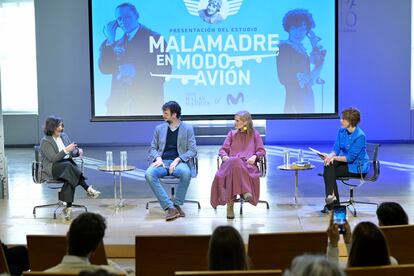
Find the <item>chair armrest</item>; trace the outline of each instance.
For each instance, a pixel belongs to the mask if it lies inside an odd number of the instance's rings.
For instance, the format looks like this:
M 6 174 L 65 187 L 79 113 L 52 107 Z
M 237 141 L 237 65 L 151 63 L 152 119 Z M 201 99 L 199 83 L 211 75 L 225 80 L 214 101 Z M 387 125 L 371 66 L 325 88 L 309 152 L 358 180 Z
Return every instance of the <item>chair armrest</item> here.
M 221 165 L 222 161 L 221 157 L 219 156 L 217 156 L 217 171 Z
M 260 156 L 262 157 L 258 157 L 258 166 L 260 174 L 260 177 L 265 177 L 267 173 L 267 160 L 266 156 Z
M 260 173 L 260 177 L 265 177 L 267 173 L 267 160 L 266 156 L 261 156 L 263 157 L 258 157 L 257 160 L 258 168 Z M 220 167 L 222 162 L 222 160 L 220 156 L 217 156 L 217 171 Z
M 32 176 L 33 182 L 38 183 L 36 184 L 41 184 L 42 182 L 42 163 L 37 161 L 33 161 L 32 164 Z
M 198 160 L 197 156 L 193 157 L 190 157 L 188 161 L 188 163 L 192 163 L 194 167 L 195 172 L 195 176 L 194 174 L 193 178 L 197 176 L 198 174 Z
M 73 162 L 79 163 L 81 169 L 82 175 L 84 172 L 84 162 L 83 157 L 79 156 L 80 157 L 75 157 L 71 158 L 75 161 Z

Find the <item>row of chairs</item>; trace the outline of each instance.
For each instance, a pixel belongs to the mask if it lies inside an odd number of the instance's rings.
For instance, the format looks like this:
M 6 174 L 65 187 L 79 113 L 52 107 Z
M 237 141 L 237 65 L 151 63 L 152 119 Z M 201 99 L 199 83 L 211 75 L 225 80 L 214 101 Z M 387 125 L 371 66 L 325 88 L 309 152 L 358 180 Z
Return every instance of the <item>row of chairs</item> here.
M 346 268 L 345 271 L 348 276 L 379 276 L 377 275 L 392 276 L 396 275 L 403 276 L 409 276 L 414 275 L 414 265 L 409 265 L 387 266 L 363 267 Z M 243 271 L 179 271 L 175 272 L 175 275 L 180 276 L 230 276 L 235 275 L 258 276 L 281 276 L 283 272 L 282 270 L 245 270 Z M 37 272 L 24 272 L 23 275 L 26 276 L 74 276 L 78 274 L 57 273 Z
M 380 275 L 385 276 L 392 276 L 396 275 L 403 276 L 410 276 L 414 275 L 414 264 L 409 265 L 387 266 L 363 267 L 346 268 L 345 271 L 348 276 L 376 276 Z M 258 276 L 281 276 L 283 272 L 282 270 L 247 270 L 245 271 L 179 271 L 175 272 L 175 275 L 184 276 L 228 276 L 235 275 Z M 41 276 L 48 276 L 46 275 L 38 275 Z
M 367 204 L 378 205 L 375 203 L 360 201 L 354 199 L 354 193 L 355 189 L 361 186 L 365 182 L 375 182 L 378 178 L 380 174 L 380 164 L 378 157 L 379 144 L 367 143 L 367 152 L 369 157 L 370 167 L 370 171 L 362 178 L 360 184 L 354 184 L 348 181 L 352 179 L 357 179 L 359 178 L 345 177 L 337 178 L 344 184 L 349 187 L 349 200 L 340 203 L 345 205 L 349 208 L 355 218 L 357 215 L 356 204 Z M 35 155 L 35 159 L 32 164 L 32 177 L 34 182 L 40 184 L 44 183 L 48 185 L 48 188 L 60 191 L 63 184 L 61 181 L 51 180 L 42 183 L 41 170 L 41 157 L 38 145 L 34 147 Z M 175 195 L 175 188 L 179 181 L 178 179 L 172 176 L 168 176 L 161 179 L 162 184 L 170 185 L 171 191 L 171 198 L 174 199 Z M 63 202 L 59 201 L 57 203 L 35 206 L 33 210 L 33 215 L 36 216 L 36 209 L 46 207 L 51 207 L 55 206 L 56 208 L 54 212 L 54 219 L 56 219 L 56 211 L 63 206 Z M 267 170 L 267 161 L 265 156 L 259 159 L 258 165 L 260 173 L 260 177 L 265 177 Z M 196 170 L 196 176 L 198 172 L 198 161 L 196 157 L 189 162 L 193 162 Z M 240 203 L 240 214 L 243 214 L 243 199 L 240 198 L 235 201 Z M 195 200 L 185 200 L 185 202 L 197 204 L 199 210 L 201 207 L 200 202 Z M 78 205 L 74 204 L 73 207 L 78 208 L 82 208 L 87 212 L 87 207 L 83 205 Z M 260 199 L 259 202 L 265 204 L 267 209 L 269 209 L 269 202 Z M 146 209 L 149 209 L 149 204 L 159 202 L 155 200 L 146 203 Z M 217 156 L 217 170 L 221 164 L 221 159 Z M 83 160 L 81 160 L 81 166 L 83 172 Z
M 195 236 L 136 236 L 135 243 L 135 262 L 137 275 L 174 275 L 175 271 L 196 271 L 206 269 L 207 265 L 207 254 L 210 235 L 199 235 Z M 263 234 L 249 234 L 248 253 L 254 269 L 284 269 L 288 267 L 294 257 L 306 253 L 325 254 L 327 243 L 326 233 L 322 231 L 314 232 L 281 233 Z M 66 236 L 31 235 L 27 235 L 27 244 L 31 271 L 42 271 L 59 263 L 66 252 Z M 388 240 L 391 255 L 397 259 L 400 264 L 414 264 L 414 254 L 412 254 L 412 240 L 414 240 L 414 224 L 404 226 L 397 226 L 381 227 Z M 107 264 L 107 260 L 103 244 L 101 244 L 90 263 L 102 265 Z

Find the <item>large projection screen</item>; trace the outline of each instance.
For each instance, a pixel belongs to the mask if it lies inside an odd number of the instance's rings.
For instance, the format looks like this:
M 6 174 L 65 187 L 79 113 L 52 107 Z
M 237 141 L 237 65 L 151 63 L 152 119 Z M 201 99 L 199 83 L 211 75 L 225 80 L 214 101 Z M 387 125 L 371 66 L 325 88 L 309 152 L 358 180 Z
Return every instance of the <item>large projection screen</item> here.
M 184 119 L 191 120 L 216 119 L 231 119 L 236 111 L 247 110 L 257 119 L 300 118 L 337 118 L 337 0 L 132 0 L 128 2 L 116 0 L 89 0 L 92 121 L 156 120 L 161 118 L 161 106 L 172 99 L 181 105 Z

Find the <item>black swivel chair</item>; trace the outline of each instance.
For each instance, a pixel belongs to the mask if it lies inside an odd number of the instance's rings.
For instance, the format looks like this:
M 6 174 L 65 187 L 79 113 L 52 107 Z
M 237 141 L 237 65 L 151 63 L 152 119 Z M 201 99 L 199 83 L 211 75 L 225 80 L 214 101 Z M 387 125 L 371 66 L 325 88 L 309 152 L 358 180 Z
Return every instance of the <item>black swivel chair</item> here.
M 266 156 L 263 156 L 258 158 L 258 166 L 260 174 L 260 178 L 262 178 L 266 176 L 267 170 L 267 160 Z M 240 203 L 240 214 L 244 213 L 243 212 L 243 206 L 244 200 L 242 196 L 240 196 L 234 200 L 235 204 L 236 202 Z M 266 207 L 269 211 L 270 207 L 268 201 L 263 200 L 259 200 L 258 203 L 261 203 L 266 204 Z M 222 162 L 220 156 L 217 156 L 217 168 L 218 170 Z
M 10 272 L 9 267 L 7 262 L 7 258 L 3 249 L 2 243 L 0 239 L 0 274 L 5 275 L 10 275 Z
M 46 184 L 49 189 L 56 190 L 59 194 L 61 189 L 64 184 L 64 182 L 57 180 L 49 179 L 51 180 L 42 181 L 42 166 L 40 148 L 39 146 L 34 146 L 35 159 L 32 163 L 32 178 L 35 184 Z M 60 208 L 65 207 L 65 203 L 59 200 L 58 202 L 50 204 L 38 205 L 33 207 L 33 214 L 36 218 L 36 209 L 39 208 L 56 207 L 53 214 L 53 218 L 56 219 L 56 213 Z M 87 213 L 87 207 L 83 205 L 73 204 L 72 205 L 73 208 L 83 208 Z M 83 159 L 79 158 L 81 163 L 81 169 L 83 172 Z
M 171 189 L 171 192 L 170 197 L 172 201 L 174 201 L 175 195 L 175 188 L 176 186 L 179 182 L 179 178 L 178 178 L 174 176 L 166 176 L 159 179 L 162 184 L 170 185 Z M 193 162 L 195 170 L 195 178 L 198 174 L 198 161 L 197 157 L 189 158 L 191 159 L 187 162 Z M 194 203 L 198 205 L 198 209 L 202 209 L 199 201 L 193 200 L 186 200 L 188 199 L 184 200 L 184 203 Z M 159 201 L 157 200 L 151 200 L 146 203 L 146 209 L 148 209 L 150 203 L 159 203 Z
M 376 182 L 380 174 L 380 162 L 378 159 L 378 151 L 381 144 L 366 143 L 366 147 L 369 158 L 370 168 L 369 172 L 365 176 L 355 177 L 338 177 L 337 180 L 339 180 L 345 185 L 349 187 L 349 200 L 339 203 L 346 205 L 351 212 L 350 207 L 353 209 L 352 213 L 355 218 L 357 215 L 355 204 L 360 204 L 379 205 L 375 203 L 363 201 L 359 201 L 354 199 L 354 190 L 362 186 L 366 182 Z M 348 182 L 352 179 L 361 181 L 359 184 L 352 184 Z

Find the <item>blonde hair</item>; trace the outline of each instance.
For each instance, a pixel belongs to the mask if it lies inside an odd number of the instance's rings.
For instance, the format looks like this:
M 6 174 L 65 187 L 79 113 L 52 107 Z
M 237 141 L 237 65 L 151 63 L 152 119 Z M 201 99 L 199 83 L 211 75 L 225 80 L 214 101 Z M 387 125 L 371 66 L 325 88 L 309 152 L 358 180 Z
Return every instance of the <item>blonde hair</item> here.
M 245 131 L 250 134 L 251 133 L 253 132 L 253 123 L 251 115 L 248 111 L 240 111 L 236 113 L 235 116 L 239 116 L 240 120 L 244 122 L 247 122 L 246 127 L 248 128 Z

